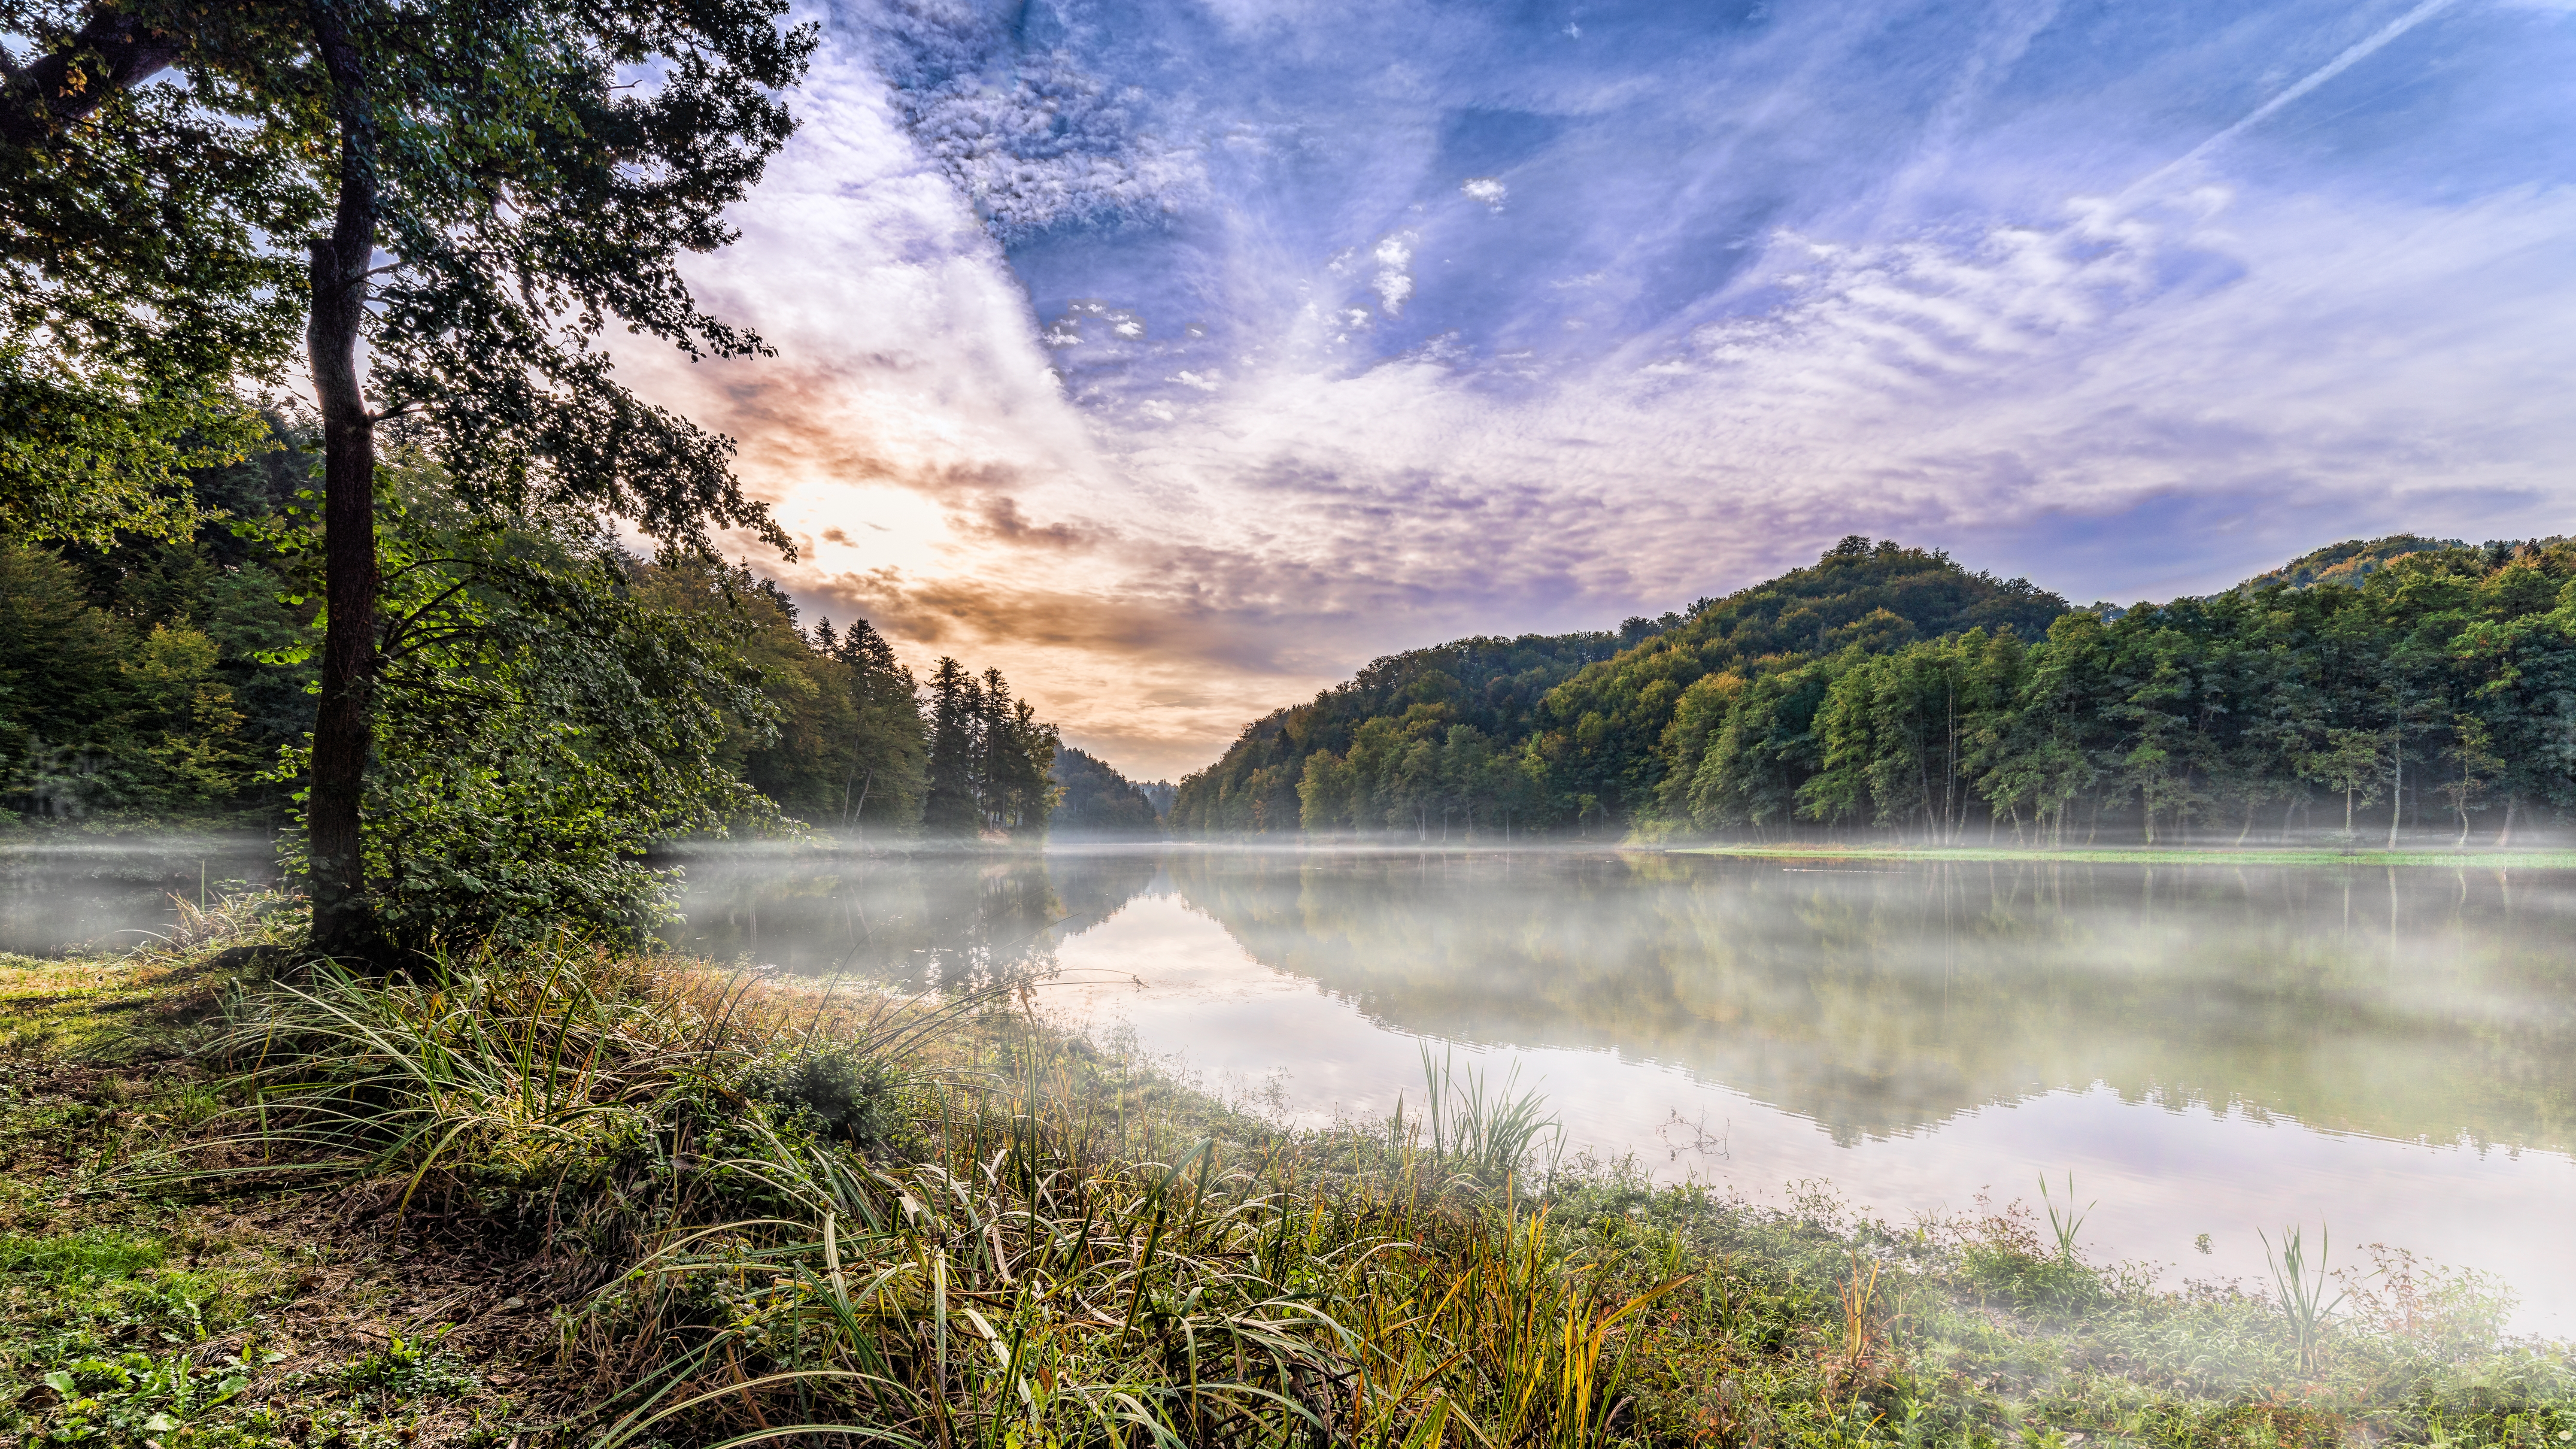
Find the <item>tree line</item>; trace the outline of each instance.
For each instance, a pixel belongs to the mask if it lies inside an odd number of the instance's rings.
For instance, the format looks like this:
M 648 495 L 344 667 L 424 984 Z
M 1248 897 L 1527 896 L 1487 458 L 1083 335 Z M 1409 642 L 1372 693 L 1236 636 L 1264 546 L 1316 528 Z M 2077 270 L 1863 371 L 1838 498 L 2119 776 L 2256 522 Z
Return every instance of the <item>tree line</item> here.
M 380 923 L 397 937 L 568 921 L 629 931 L 649 922 L 665 887 L 648 855 L 684 836 L 822 828 L 878 839 L 1044 835 L 1057 794 L 1048 777 L 1057 735 L 1001 676 L 942 658 L 925 689 L 866 620 L 805 626 L 782 588 L 746 567 L 688 554 L 640 557 L 577 516 L 532 514 L 496 519 L 460 503 L 442 470 L 414 456 L 382 464 L 375 531 L 383 569 L 362 850 Z M 117 530 L 105 544 L 0 542 L 0 792 L 19 818 L 105 828 L 186 826 L 273 829 L 302 821 L 323 639 L 323 544 L 310 435 L 281 423 L 262 452 L 182 475 L 191 527 L 175 538 Z
M 1937 552 L 1848 538 L 1812 566 L 1658 621 L 1632 620 L 1608 658 L 1578 659 L 1606 635 L 1521 642 L 1519 674 L 1495 666 L 1499 641 L 1474 640 L 1378 661 L 1352 684 L 1254 724 L 1217 765 L 1184 781 L 1174 820 L 1195 833 L 1394 833 L 1418 840 L 1636 832 L 1783 839 L 1866 831 L 1934 842 L 2176 841 L 2441 829 L 2463 844 L 2483 828 L 2499 841 L 2576 806 L 2576 543 L 2558 540 L 2471 545 L 2408 536 L 2335 545 L 2222 594 L 2155 605 L 2074 607 L 2025 583 L 1970 573 Z
M 1063 746 L 1057 752 L 1050 773 L 1059 797 L 1049 825 L 1051 838 L 1160 839 L 1167 833 L 1163 817 L 1171 788 L 1166 782 L 1135 783 L 1104 761 L 1078 748 Z M 1156 794 L 1165 796 L 1159 805 Z

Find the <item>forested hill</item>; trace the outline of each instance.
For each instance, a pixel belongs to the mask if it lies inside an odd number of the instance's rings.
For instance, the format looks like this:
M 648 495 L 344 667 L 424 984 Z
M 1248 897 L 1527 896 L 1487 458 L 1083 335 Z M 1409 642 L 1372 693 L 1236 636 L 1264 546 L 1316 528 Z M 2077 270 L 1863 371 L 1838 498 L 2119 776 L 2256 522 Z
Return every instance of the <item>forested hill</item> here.
M 1049 818 L 1049 835 L 1056 839 L 1156 839 L 1164 834 L 1164 823 L 1146 787 L 1132 781 L 1104 761 L 1074 746 L 1059 746 L 1048 774 L 1059 795 Z
M 2236 592 L 2249 593 L 2274 584 L 2301 589 L 2323 583 L 2357 584 L 2394 560 L 2416 553 L 2435 553 L 2468 548 L 2464 541 L 2453 539 L 2432 539 L 2409 533 L 2370 540 L 2350 540 L 2318 549 L 2238 585 Z M 2512 545 L 2491 543 L 2489 550 L 2508 550 Z
M 2081 610 L 2029 585 L 1965 571 L 1942 554 L 1849 538 L 1809 568 L 1610 636 L 1570 636 L 1517 672 L 1457 677 L 1440 661 L 1481 659 L 1510 646 L 1482 640 L 1380 660 L 1352 684 L 1254 724 L 1218 764 L 1184 781 L 1172 818 L 1180 833 L 1398 831 L 1417 839 L 1510 838 L 1518 832 L 1797 835 L 1865 829 L 1949 841 L 1967 833 L 2146 840 L 2217 829 L 2236 839 L 2306 830 L 2497 832 L 2576 807 L 2576 543 L 2558 539 L 2478 545 L 2407 535 L 2335 545 L 2211 598 Z
M 1854 647 L 1874 652 L 1980 625 L 2040 635 L 2066 602 L 2021 580 L 2004 581 L 1964 569 L 1941 553 L 1852 537 L 1806 568 L 1656 620 L 1632 618 L 1617 632 L 1470 639 L 1377 659 L 1346 684 L 1254 723 L 1215 765 L 1182 781 L 1171 815 L 1178 834 L 1401 829 L 1414 834 L 1603 825 L 1652 800 L 1666 762 L 1663 740 L 1681 692 L 1704 676 L 1752 661 L 1804 658 Z

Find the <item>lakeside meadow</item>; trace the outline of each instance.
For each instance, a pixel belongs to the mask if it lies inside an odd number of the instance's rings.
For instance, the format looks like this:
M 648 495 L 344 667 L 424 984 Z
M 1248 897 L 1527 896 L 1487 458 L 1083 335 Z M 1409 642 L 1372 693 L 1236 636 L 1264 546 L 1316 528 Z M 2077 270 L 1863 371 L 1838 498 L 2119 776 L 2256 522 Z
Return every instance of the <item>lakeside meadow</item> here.
M 296 913 L 274 896 L 228 900 L 141 951 L 4 965 L 10 1083 L 0 1091 L 0 1397 L 19 1443 L 239 1444 L 880 1442 L 904 1444 L 2505 1444 L 2543 1449 L 2576 1427 L 2576 1354 L 2503 1332 L 2508 1285 L 2314 1234 L 2281 1240 L 2274 1282 L 2164 1288 L 2076 1249 L 2085 1211 L 2063 1185 L 1942 1220 L 1860 1219 L 1822 1184 L 1785 1209 L 1650 1183 L 1631 1165 L 1551 1154 L 1545 1099 L 1428 1056 L 1421 1092 L 1389 1118 L 1287 1132 L 1032 1017 L 1025 983 L 1003 974 L 930 999 L 816 988 L 563 942 L 491 952 L 381 985 L 323 969 L 289 981 L 240 973 L 291 938 Z

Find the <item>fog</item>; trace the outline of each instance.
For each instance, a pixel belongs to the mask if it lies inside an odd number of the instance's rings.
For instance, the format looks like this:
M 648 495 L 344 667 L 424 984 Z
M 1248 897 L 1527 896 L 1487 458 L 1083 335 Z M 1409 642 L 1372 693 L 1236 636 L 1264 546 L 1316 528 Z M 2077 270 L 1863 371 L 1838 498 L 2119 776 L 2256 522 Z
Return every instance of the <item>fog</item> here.
M 2576 1246 L 2562 1230 L 2576 1165 L 2576 871 L 2493 854 L 2437 865 L 1758 859 L 1636 852 L 1083 848 L 1032 854 L 881 855 L 758 845 L 675 857 L 687 885 L 668 944 L 718 961 L 922 991 L 1005 974 L 1036 980 L 1040 1007 L 1065 1027 L 1142 1055 L 1274 1119 L 1309 1126 L 1384 1117 L 1402 1092 L 1418 1103 L 1424 1043 L 1539 1087 L 1577 1151 L 1773 1203 L 1808 1179 L 1897 1222 L 2034 1197 L 2037 1175 L 2074 1175 L 2093 1258 L 2153 1260 L 2168 1281 L 2261 1276 L 2260 1229 L 2326 1224 L 2345 1263 L 2374 1241 L 2500 1275 L 2522 1295 L 2521 1328 L 2576 1333 Z M 155 928 L 179 898 L 267 878 L 269 854 L 258 842 L 177 840 L 18 853 L 0 875 L 0 949 L 46 953 Z
M 2037 1174 L 2075 1173 L 2095 1257 L 2153 1259 L 2169 1280 L 2260 1276 L 2260 1230 L 2325 1222 L 2339 1244 L 2384 1243 L 2504 1275 L 2522 1295 L 2524 1327 L 2576 1330 L 2576 1249 L 2559 1229 L 2576 1176 L 2576 960 L 2568 952 L 2576 873 L 2472 858 L 2441 867 L 1735 859 L 1613 852 L 1098 850 L 1009 859 L 781 865 L 697 860 L 675 945 L 793 973 L 856 973 L 914 990 L 1003 970 L 1038 975 L 1045 1006 L 1062 1024 L 1141 1051 L 1258 1110 L 1305 1125 L 1382 1116 L 1420 1084 L 1419 1044 L 1450 1044 L 1544 1089 L 1577 1148 L 1771 1202 L 1811 1178 L 1894 1220 L 2034 1197 Z

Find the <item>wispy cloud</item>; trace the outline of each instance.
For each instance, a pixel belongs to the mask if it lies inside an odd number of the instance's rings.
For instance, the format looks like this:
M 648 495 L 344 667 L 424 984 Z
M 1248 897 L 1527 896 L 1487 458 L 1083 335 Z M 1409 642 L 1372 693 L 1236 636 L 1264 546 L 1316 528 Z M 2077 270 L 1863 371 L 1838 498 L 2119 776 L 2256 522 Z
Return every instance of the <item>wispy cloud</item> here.
M 1079 739 L 1156 775 L 1203 763 L 1253 714 L 1313 691 L 1376 653 L 1469 632 L 1595 627 L 1744 584 L 1852 531 L 1900 534 L 2085 598 L 2210 588 L 2331 537 L 2413 526 L 2473 535 L 2566 530 L 2576 423 L 2558 384 L 2576 365 L 2576 116 L 2548 79 L 2576 57 L 2576 31 L 2557 10 L 2434 3 L 2074 11 L 2045 0 L 1585 12 L 1579 24 L 1417 5 L 1135 7 L 1047 0 L 1023 11 L 913 0 L 839 14 L 791 153 L 740 215 L 746 241 L 693 273 L 714 304 L 763 328 L 777 359 L 690 368 L 638 357 L 652 388 L 743 440 L 743 469 L 811 549 L 787 579 L 821 609 L 867 612 L 919 660 L 944 650 L 999 663 Z

